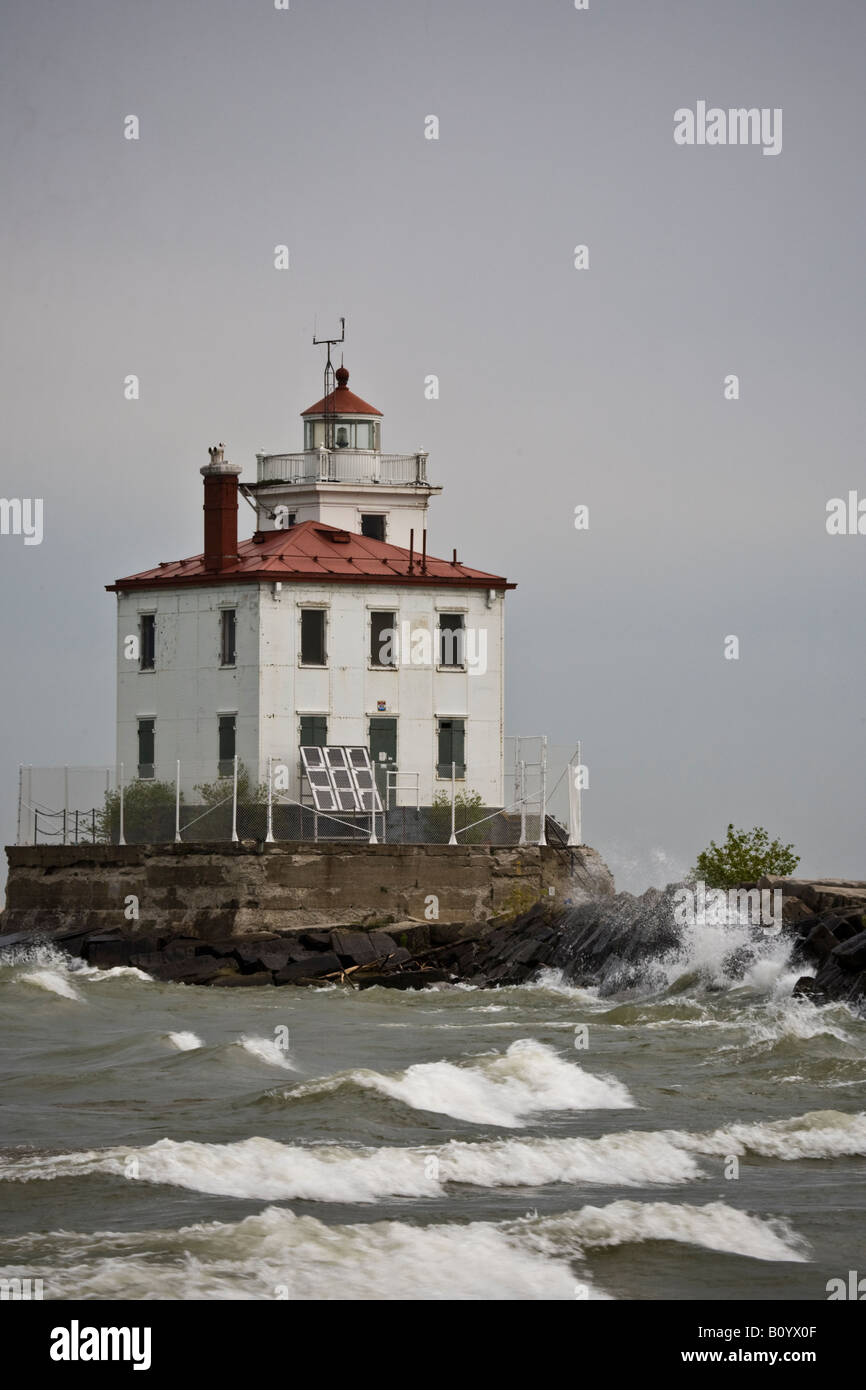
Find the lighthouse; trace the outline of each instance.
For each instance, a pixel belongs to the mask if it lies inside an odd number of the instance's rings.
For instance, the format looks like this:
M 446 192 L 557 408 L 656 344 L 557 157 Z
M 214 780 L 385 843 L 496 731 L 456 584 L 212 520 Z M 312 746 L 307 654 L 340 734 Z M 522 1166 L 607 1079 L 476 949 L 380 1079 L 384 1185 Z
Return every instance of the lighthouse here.
M 429 481 L 427 452 L 384 453 L 382 412 L 354 392 L 346 366 L 330 371 L 330 350 L 323 397 L 302 412 L 302 450 L 258 455 L 255 481 L 244 483 L 224 444 L 212 445 L 202 466 L 204 527 L 202 553 L 116 580 L 106 587 L 117 596 L 118 644 L 117 760 L 131 777 L 173 780 L 178 761 L 185 789 L 231 775 L 236 758 L 255 782 L 274 761 L 288 769 L 287 796 L 301 803 L 305 792 L 301 747 L 367 746 L 383 796 L 392 804 L 429 805 L 455 779 L 490 808 L 503 805 L 504 667 L 504 602 L 509 580 L 468 565 L 455 549 L 428 543 L 428 505 L 443 489 Z M 249 539 L 238 539 L 239 502 L 254 507 L 256 529 Z

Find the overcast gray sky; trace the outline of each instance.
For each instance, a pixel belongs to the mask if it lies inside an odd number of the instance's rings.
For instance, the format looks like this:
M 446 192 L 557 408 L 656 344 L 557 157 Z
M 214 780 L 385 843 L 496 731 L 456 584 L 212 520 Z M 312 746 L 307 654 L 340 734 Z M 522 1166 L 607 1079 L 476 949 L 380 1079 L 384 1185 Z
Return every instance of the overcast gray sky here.
M 345 314 L 352 388 L 383 410 L 386 451 L 430 450 L 429 475 L 446 489 L 431 511 L 430 549 L 518 581 L 508 600 L 507 730 L 582 741 L 591 786 L 584 798 L 585 833 L 629 889 L 674 878 L 730 820 L 795 841 L 805 874 L 864 876 L 864 577 L 866 536 L 828 536 L 826 501 L 866 487 L 864 463 L 863 82 L 866 12 L 861 0 L 592 0 L 584 13 L 569 0 L 292 0 L 289 12 L 254 0 L 7 0 L 0 20 L 3 304 L 0 338 L 3 430 L 0 496 L 44 499 L 44 543 L 1 535 L 3 716 L 0 732 L 0 832 L 13 840 L 18 764 L 96 763 L 113 759 L 115 601 L 105 582 L 201 548 L 201 463 L 217 438 L 252 479 L 255 451 L 301 448 L 299 413 L 321 395 L 321 358 L 310 337 Z M 708 105 L 783 109 L 783 151 L 674 144 L 674 110 Z M 290 246 L 291 270 L 273 269 L 273 246 Z M 126 374 L 140 375 L 141 400 L 123 400 Z M 575 505 L 590 506 L 589 531 L 574 530 Z M 740 660 L 723 659 L 726 635 L 740 637 Z M 140 140 L 122 138 L 126 115 L 140 118 Z M 740 400 L 724 400 L 724 378 L 739 375 Z M 424 377 L 440 376 L 440 400 L 425 400 Z M 589 245 L 589 270 L 574 270 L 575 245 Z M 424 139 L 429 114 L 440 119 L 439 141 Z

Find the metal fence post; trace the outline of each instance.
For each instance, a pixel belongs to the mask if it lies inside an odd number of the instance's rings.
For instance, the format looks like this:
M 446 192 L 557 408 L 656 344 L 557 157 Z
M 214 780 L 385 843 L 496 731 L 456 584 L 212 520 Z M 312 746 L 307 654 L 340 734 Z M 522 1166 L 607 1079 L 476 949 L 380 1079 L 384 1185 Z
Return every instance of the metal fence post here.
M 124 832 L 124 764 L 122 761 L 119 766 L 119 834 L 118 845 L 125 845 L 126 843 Z
M 237 797 L 238 775 L 238 758 L 236 753 L 233 760 L 233 780 L 232 803 L 232 829 L 231 838 L 232 842 L 237 842 L 239 837 L 237 831 Z
M 456 803 L 456 763 L 452 760 L 451 791 L 451 835 L 448 843 L 456 846 L 457 842 L 455 831 Z
M 519 765 L 520 826 L 520 837 L 518 842 L 519 846 L 526 846 L 526 767 L 525 760 L 520 760 Z
M 579 742 L 577 748 L 576 761 L 571 762 L 568 769 L 569 775 L 568 800 L 569 808 L 569 830 L 568 847 L 577 847 L 582 843 L 581 810 L 581 789 L 578 783 L 581 764 L 581 746 Z
M 181 842 L 180 811 L 180 801 L 181 797 L 180 788 L 180 773 L 181 763 L 179 759 L 176 762 L 176 786 L 175 809 L 175 843 Z
M 64 845 L 68 843 L 67 826 L 68 818 L 68 804 L 69 800 L 68 789 L 68 766 L 64 766 L 64 799 L 63 822 L 63 833 L 62 842 Z
M 16 844 L 22 844 L 22 816 L 23 794 L 23 765 L 19 765 L 18 800 L 18 808 L 16 838 Z
M 272 755 L 269 754 L 267 764 L 267 816 L 266 843 L 274 843 L 272 813 L 273 809 L 272 800 L 273 785 L 272 772 Z
M 547 754 L 547 736 L 542 736 L 541 767 L 540 817 L 538 845 L 541 847 L 547 844 L 545 831 L 546 813 Z

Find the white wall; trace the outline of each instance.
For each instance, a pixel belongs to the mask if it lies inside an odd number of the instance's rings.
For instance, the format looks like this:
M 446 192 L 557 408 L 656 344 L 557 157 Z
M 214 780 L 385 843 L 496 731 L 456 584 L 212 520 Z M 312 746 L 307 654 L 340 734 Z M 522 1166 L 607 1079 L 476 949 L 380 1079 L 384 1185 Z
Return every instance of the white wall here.
M 136 775 L 138 756 L 137 720 L 156 716 L 156 776 L 174 779 L 176 759 L 181 758 L 184 790 L 191 794 L 193 783 L 217 778 L 219 714 L 237 713 L 237 750 L 239 758 L 254 769 L 258 758 L 259 732 L 258 670 L 260 633 L 258 585 L 220 585 L 180 590 L 141 590 L 118 595 L 118 706 L 117 759 L 128 778 Z M 146 612 L 156 614 L 156 659 L 153 671 L 140 671 L 138 661 L 124 658 L 124 638 L 139 631 L 139 614 Z M 224 606 L 236 608 L 236 667 L 220 668 L 220 611 Z
M 384 513 L 386 517 L 385 540 L 391 544 L 408 548 L 410 543 L 410 531 L 414 529 L 414 543 L 417 554 L 421 551 L 423 530 L 427 525 L 428 497 L 442 490 L 419 487 L 388 488 L 383 486 L 351 487 L 346 484 L 297 484 L 271 487 L 257 494 L 258 512 L 258 525 L 261 530 L 273 530 L 276 523 L 266 514 L 280 504 L 295 513 L 297 524 L 310 520 L 320 521 L 355 534 L 360 534 L 362 513 Z
M 118 595 L 118 762 L 124 761 L 126 778 L 134 777 L 138 759 L 137 720 L 156 717 L 156 776 L 173 778 L 176 758 L 182 760 L 184 792 L 188 794 L 196 782 L 214 780 L 217 774 L 219 713 L 237 713 L 237 756 L 259 777 L 270 756 L 289 765 L 291 796 L 297 798 L 299 717 L 304 713 L 328 716 L 328 742 L 367 745 L 369 717 L 397 717 L 398 768 L 421 773 L 421 803 L 429 805 L 435 792 L 450 785 L 436 776 L 437 718 L 449 716 L 466 720 L 466 788 L 480 794 L 486 805 L 502 805 L 503 707 L 503 596 L 498 592 L 489 607 L 487 591 L 376 585 L 283 584 L 278 592 L 274 584 L 227 584 L 176 591 L 146 590 Z M 486 635 L 486 670 L 439 670 L 403 659 L 396 670 L 375 669 L 369 663 L 371 610 L 396 611 L 398 627 L 408 621 L 413 632 L 434 630 L 440 612 L 463 612 L 465 627 Z M 300 665 L 300 613 L 303 606 L 323 606 L 326 614 L 327 667 L 314 669 Z M 124 638 L 137 632 L 141 612 L 156 613 L 156 670 L 140 672 L 137 661 L 124 658 Z M 220 610 L 225 605 L 237 609 L 236 667 L 220 668 Z M 412 805 L 415 796 L 405 791 L 399 800 Z

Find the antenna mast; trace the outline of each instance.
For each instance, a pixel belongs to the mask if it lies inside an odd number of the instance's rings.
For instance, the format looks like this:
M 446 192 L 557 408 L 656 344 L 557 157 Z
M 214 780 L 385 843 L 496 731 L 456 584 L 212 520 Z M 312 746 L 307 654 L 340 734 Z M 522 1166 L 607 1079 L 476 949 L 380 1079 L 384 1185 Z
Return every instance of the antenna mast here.
M 327 345 L 327 358 L 324 370 L 324 447 L 329 451 L 334 449 L 334 433 L 335 413 L 332 396 L 336 386 L 335 373 L 331 358 L 331 347 L 343 342 L 345 338 L 345 317 L 340 317 L 341 331 L 340 337 L 319 339 L 315 335 L 314 329 L 313 345 Z

